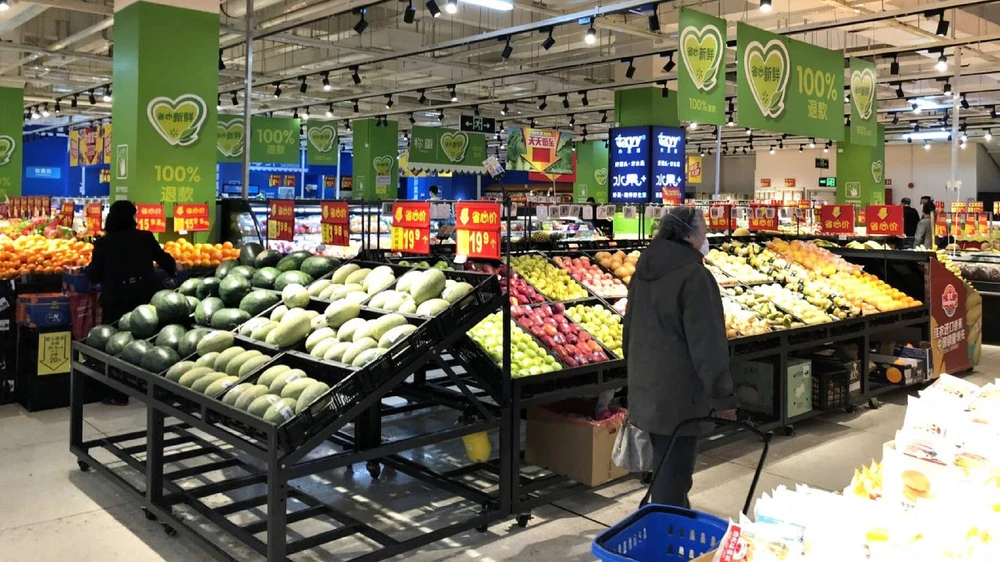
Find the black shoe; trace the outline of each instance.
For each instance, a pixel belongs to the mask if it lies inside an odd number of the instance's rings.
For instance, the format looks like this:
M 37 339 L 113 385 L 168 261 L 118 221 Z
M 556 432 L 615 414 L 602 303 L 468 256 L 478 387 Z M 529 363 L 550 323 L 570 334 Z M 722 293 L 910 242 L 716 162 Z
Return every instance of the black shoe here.
M 126 395 L 126 397 L 107 397 L 102 400 L 102 404 L 114 406 L 127 406 L 129 403 L 129 399 Z

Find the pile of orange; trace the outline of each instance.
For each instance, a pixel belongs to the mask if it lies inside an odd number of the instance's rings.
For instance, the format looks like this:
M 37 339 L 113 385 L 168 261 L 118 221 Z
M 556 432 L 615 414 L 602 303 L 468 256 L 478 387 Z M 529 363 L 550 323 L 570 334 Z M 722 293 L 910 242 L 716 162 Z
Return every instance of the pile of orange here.
M 181 239 L 174 241 L 169 241 L 163 244 L 163 249 L 179 263 L 189 267 L 214 267 L 219 265 L 222 261 L 239 258 L 239 250 L 234 248 L 230 242 L 219 244 L 198 243 L 194 244 L 185 239 Z
M 49 238 L 35 233 L 12 240 L 5 236 L 0 236 L 0 281 L 31 274 L 61 274 L 64 269 L 90 264 L 93 248 L 92 244 L 74 239 Z

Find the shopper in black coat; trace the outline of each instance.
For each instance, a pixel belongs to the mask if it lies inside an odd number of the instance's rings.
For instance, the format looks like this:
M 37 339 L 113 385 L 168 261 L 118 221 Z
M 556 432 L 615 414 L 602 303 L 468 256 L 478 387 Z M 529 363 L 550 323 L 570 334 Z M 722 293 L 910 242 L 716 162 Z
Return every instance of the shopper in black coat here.
M 911 200 L 908 198 L 904 198 L 900 201 L 903 207 L 904 229 L 904 235 L 907 237 L 914 237 L 917 229 L 917 224 L 920 219 L 920 214 L 916 209 L 911 206 Z
M 630 422 L 651 435 L 655 467 L 666 452 L 670 437 L 683 420 L 712 415 L 735 420 L 736 397 L 729 369 L 729 350 L 720 293 L 715 279 L 703 264 L 703 255 L 708 253 L 704 213 L 683 205 L 673 209 L 660 220 L 657 236 L 642 254 L 630 282 L 623 338 L 628 364 L 628 401 Z M 699 428 L 688 425 L 682 432 L 655 481 L 651 499 L 656 503 L 687 507 L 696 457 Z

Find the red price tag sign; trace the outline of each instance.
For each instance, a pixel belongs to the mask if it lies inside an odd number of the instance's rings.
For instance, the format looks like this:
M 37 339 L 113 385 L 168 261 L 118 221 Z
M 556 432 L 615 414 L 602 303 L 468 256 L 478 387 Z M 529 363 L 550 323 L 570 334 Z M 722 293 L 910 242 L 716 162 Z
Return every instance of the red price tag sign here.
M 865 211 L 865 222 L 868 236 L 878 235 L 885 236 L 904 236 L 903 223 L 903 210 L 902 206 L 894 205 L 868 205 Z
M 321 201 L 321 223 L 328 224 L 347 224 L 349 220 L 348 215 L 348 205 L 346 201 Z
M 772 206 L 752 206 L 750 210 L 751 214 L 749 221 L 749 230 L 754 231 L 774 231 L 778 230 L 778 212 L 776 207 Z
M 294 208 L 294 201 L 290 200 L 271 200 L 269 203 L 269 217 L 267 222 L 268 238 L 272 240 L 292 241 L 294 237 L 294 225 L 295 221 Z
M 321 235 L 323 244 L 341 246 L 345 246 L 349 245 L 349 237 L 350 233 L 349 228 L 348 205 L 346 201 L 321 201 Z
M 209 211 L 208 204 L 174 204 L 174 232 L 201 232 L 210 230 Z
M 292 241 L 294 237 L 294 223 L 285 221 L 269 219 L 267 222 L 267 236 L 269 240 Z
M 989 234 L 989 229 L 988 218 L 986 213 L 978 213 L 977 216 L 977 222 L 978 234 L 987 235 Z
M 980 213 L 984 212 L 985 207 L 983 201 L 972 201 L 968 203 L 967 208 L 968 212 L 973 213 Z
M 321 223 L 321 235 L 322 243 L 326 245 L 347 246 L 350 244 L 349 236 L 350 234 L 348 224 L 337 224 Z
M 935 214 L 935 237 L 943 237 L 947 235 L 947 219 L 945 214 L 940 212 Z
M 102 229 L 102 221 L 103 205 L 99 203 L 86 204 L 84 212 L 87 230 L 88 234 L 94 234 L 98 232 Z
M 718 231 L 735 230 L 736 227 L 731 218 L 732 214 L 732 205 L 713 205 L 709 207 L 708 216 L 708 229 L 714 231 Z
M 430 254 L 430 209 L 429 202 L 424 202 L 398 202 L 393 204 L 393 220 L 391 232 L 391 250 L 410 253 Z
M 137 229 L 146 231 L 159 233 L 166 232 L 166 219 L 163 204 L 136 204 L 137 211 L 136 216 Z
M 60 224 L 65 227 L 72 227 L 75 209 L 75 206 L 73 202 L 62 202 L 60 209 Z
M 499 259 L 500 255 L 501 209 L 499 203 L 467 202 L 458 202 L 455 207 L 456 219 L 456 254 L 476 258 Z
M 952 213 L 961 213 L 966 211 L 967 204 L 963 201 L 956 201 L 951 203 L 950 208 Z
M 825 234 L 853 234 L 855 222 L 855 210 L 854 205 L 824 205 L 820 210 L 820 231 Z

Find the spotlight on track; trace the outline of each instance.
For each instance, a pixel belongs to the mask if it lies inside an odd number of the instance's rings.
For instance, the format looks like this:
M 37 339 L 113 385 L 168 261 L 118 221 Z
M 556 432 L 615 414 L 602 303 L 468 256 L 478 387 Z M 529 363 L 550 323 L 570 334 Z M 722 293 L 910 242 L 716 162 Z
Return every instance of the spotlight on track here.
M 501 58 L 505 61 L 509 59 L 513 51 L 513 47 L 511 45 L 510 41 L 510 37 L 508 36 L 504 47 L 501 53 Z
M 673 59 L 673 54 L 672 52 L 668 54 L 668 59 L 667 63 L 663 67 L 663 72 L 668 73 L 672 71 L 676 66 L 676 64 Z
M 368 23 L 365 18 L 366 10 L 363 9 L 358 11 L 360 17 L 358 21 L 353 28 L 356 33 L 360 35 L 368 28 Z
M 586 33 L 585 37 L 585 41 L 588 45 L 592 45 L 596 43 L 597 37 L 597 33 L 594 27 L 594 19 L 593 16 L 590 20 L 590 25 Z
M 631 79 L 635 76 L 636 69 L 634 65 L 634 58 L 623 59 L 622 63 L 623 62 L 627 62 L 628 66 L 625 75 L 627 79 Z
M 447 0 L 445 7 L 445 11 L 449 14 L 456 14 L 458 10 L 457 0 Z
M 404 11 L 404 15 L 403 17 L 404 23 L 411 24 L 414 22 L 416 12 L 412 0 L 410 1 L 407 7 Z
M 332 88 L 329 79 L 329 71 L 324 71 L 322 74 L 322 86 L 323 90 L 329 92 Z
M 890 63 L 890 75 L 898 75 L 900 71 L 900 66 L 898 60 L 898 55 L 894 55 L 892 63 Z
M 275 99 L 280 98 L 280 97 L 282 93 L 281 85 L 282 84 L 278 83 L 274 91 L 273 96 Z
M 653 5 L 651 14 L 647 17 L 648 28 L 651 33 L 659 33 L 661 30 L 660 25 L 660 21 L 658 15 L 658 5 Z
M 549 26 L 547 38 L 541 43 L 542 48 L 547 51 L 553 46 L 557 43 L 553 37 L 553 28 Z
M 428 10 L 431 14 L 433 18 L 437 18 L 441 15 L 441 11 L 438 4 L 435 0 L 429 0 L 425 4 Z
M 539 111 L 544 111 L 547 107 L 547 103 L 546 98 L 545 96 L 542 96 L 538 99 L 540 99 L 540 103 L 538 107 Z
M 770 13 L 772 10 L 772 0 L 760 0 L 759 10 L 764 13 Z
M 450 92 L 450 96 L 451 102 L 457 102 L 458 100 L 457 90 L 455 85 L 450 85 L 449 88 Z
M 360 85 L 362 81 L 359 72 L 359 66 L 354 65 L 350 67 L 352 74 L 352 79 L 355 85 Z
M 307 78 L 308 77 L 304 76 L 302 78 L 301 76 L 301 81 L 299 89 L 300 93 L 306 93 L 308 89 Z

